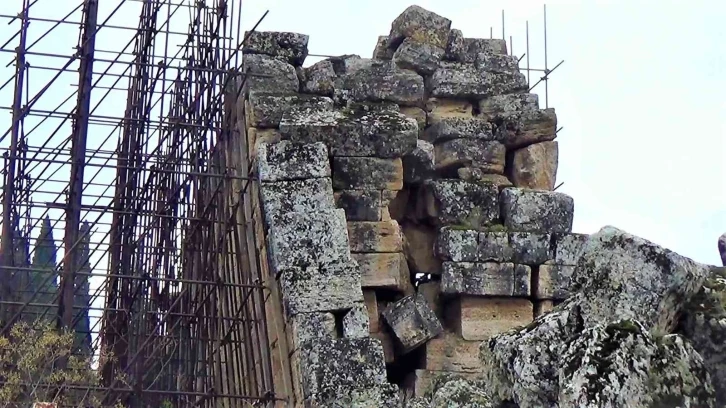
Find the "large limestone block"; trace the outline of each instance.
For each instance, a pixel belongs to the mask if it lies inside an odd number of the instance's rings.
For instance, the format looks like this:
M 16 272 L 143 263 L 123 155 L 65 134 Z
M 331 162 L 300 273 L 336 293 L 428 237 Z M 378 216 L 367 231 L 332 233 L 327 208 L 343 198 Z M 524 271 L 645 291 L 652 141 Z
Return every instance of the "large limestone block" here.
M 539 110 L 525 110 L 513 115 L 509 115 L 503 118 L 495 133 L 498 140 L 500 140 L 510 149 L 514 149 L 536 143 L 554 140 L 556 138 L 557 120 L 554 108 Z
M 520 93 L 520 94 L 495 95 L 479 101 L 479 116 L 491 122 L 502 121 L 507 118 L 515 117 L 522 112 L 527 111 L 529 112 L 539 110 L 539 99 L 537 94 Z
M 545 299 L 564 300 L 570 296 L 570 280 L 575 268 L 574 266 L 564 265 L 540 265 L 538 269 L 536 290 L 535 297 L 538 299 Z
M 512 256 L 512 261 L 516 263 L 531 265 L 537 265 L 542 264 L 553 258 L 553 254 L 551 248 L 551 234 L 531 232 L 511 232 L 508 236 L 509 244 Z
M 472 163 L 472 167 L 464 167 L 457 169 L 457 175 L 459 179 L 475 183 L 492 184 L 500 190 L 504 188 L 513 186 L 512 182 L 504 175 L 496 174 L 488 174 L 482 169 L 476 167 L 476 163 Z
M 509 230 L 518 231 L 545 232 L 554 232 L 567 233 L 571 231 L 574 213 L 574 200 L 563 193 L 513 188 L 505 188 L 500 194 L 501 214 L 505 225 Z
M 486 225 L 499 218 L 498 190 L 492 185 L 470 183 L 460 180 L 433 180 L 424 183 L 422 202 L 426 215 L 434 220 L 438 225 L 457 225 L 475 229 Z
M 417 6 L 413 5 L 407 8 L 393 21 L 389 37 L 389 43 L 393 47 L 397 47 L 406 38 L 422 43 L 428 44 L 440 48 L 446 48 L 451 24 L 451 20 Z
M 474 117 L 441 117 L 430 115 L 429 118 L 430 122 L 430 126 L 425 130 L 423 138 L 428 141 L 435 144 L 447 141 L 453 139 L 469 139 L 494 140 L 491 124 L 485 120 Z
M 449 381 L 444 384 L 434 393 L 430 407 L 433 408 L 495 408 L 496 406 L 478 381 L 470 381 L 461 378 Z
M 401 352 L 406 353 L 410 352 L 441 333 L 443 329 L 435 313 L 429 306 L 425 298 L 420 294 L 414 294 L 406 297 L 390 305 L 387 309 L 382 312 L 382 316 L 386 323 L 391 329 L 398 343 L 401 347 Z
M 434 153 L 435 155 L 435 169 L 442 171 L 464 167 L 476 166 L 488 173 L 500 174 L 504 173 L 506 154 L 506 149 L 502 143 L 495 141 L 490 141 L 483 139 L 470 139 L 466 138 L 449 140 L 435 145 Z
M 369 336 L 371 329 L 367 308 L 364 302 L 357 304 L 352 308 L 346 312 L 342 319 L 342 329 L 343 337 L 350 338 L 361 338 Z
M 263 54 L 277 58 L 295 66 L 301 66 L 308 54 L 308 47 L 309 35 L 287 32 L 270 32 L 253 31 L 251 32 L 245 32 L 246 40 L 242 50 L 243 54 Z
M 335 82 L 337 78 L 337 74 L 333 63 L 329 58 L 318 62 L 310 66 L 298 71 L 300 75 L 301 91 L 306 93 L 330 97 L 334 96 Z
M 259 178 L 261 182 L 288 180 L 293 180 L 330 177 L 331 173 L 327 149 L 324 143 L 298 144 L 287 141 L 281 141 L 277 143 L 257 143 L 257 165 Z
M 466 100 L 430 98 L 426 102 L 426 110 L 428 113 L 428 121 L 433 123 L 444 118 L 455 118 L 455 117 L 467 119 L 473 117 L 473 106 L 471 102 Z
M 334 193 L 336 207 L 344 209 L 346 214 L 347 221 L 381 221 L 382 194 L 381 190 L 373 189 L 375 190 L 347 190 L 339 191 Z
M 308 95 L 287 95 L 271 94 L 256 92 L 252 92 L 249 96 L 249 103 L 250 111 L 246 113 L 250 116 L 248 120 L 249 125 L 259 128 L 278 128 L 284 112 L 294 107 L 307 108 L 315 110 L 332 110 L 333 106 L 333 102 L 331 98 Z
M 271 270 L 276 274 L 288 268 L 345 263 L 351 260 L 347 229 L 344 211 L 339 209 L 329 210 L 303 213 L 291 212 L 281 214 L 269 227 L 267 239 Z
M 392 159 L 385 159 L 373 157 L 334 157 L 332 165 L 333 169 L 333 185 L 336 190 L 367 189 L 386 190 L 402 190 L 404 175 L 402 160 L 400 158 Z
M 414 184 L 419 184 L 425 181 L 436 177 L 435 162 L 434 147 L 430 142 L 418 139 L 416 148 L 402 158 L 403 172 L 403 179 L 405 183 Z
M 525 188 L 543 190 L 553 190 L 555 186 L 558 164 L 558 143 L 555 141 L 548 142 L 536 143 L 514 151 L 512 157 L 511 165 L 508 172 L 511 179 L 515 186 Z
M 347 226 L 351 252 L 356 253 L 400 253 L 403 249 L 403 242 L 401 230 L 399 225 L 395 220 L 390 221 L 372 222 L 348 222 Z
M 410 152 L 416 147 L 418 128 L 416 121 L 392 109 L 376 109 L 366 105 L 354 105 L 343 110 L 331 111 L 321 109 L 299 108 L 291 108 L 284 113 L 280 123 L 280 131 L 282 138 L 301 143 L 324 142 L 329 148 L 330 156 L 372 156 L 384 158 L 398 158 Z
M 510 245 L 509 237 L 509 233 L 502 231 L 485 231 L 478 234 L 478 245 L 476 255 L 476 260 L 484 262 L 510 262 L 513 258 L 513 249 Z
M 526 77 L 517 70 L 508 72 L 495 72 L 491 66 L 472 63 L 447 62 L 443 61 L 427 83 L 433 97 L 468 99 L 485 99 L 500 94 L 517 93 L 527 90 Z
M 244 56 L 243 61 L 243 71 L 246 77 L 245 85 L 250 92 L 280 93 L 282 94 L 297 93 L 300 87 L 299 81 L 295 69 L 292 65 L 269 56 L 257 54 L 249 54 Z
M 417 106 L 423 104 L 425 92 L 424 79 L 415 71 L 399 68 L 393 61 L 362 59 L 356 61 L 355 65 L 337 78 L 335 82 L 334 97 L 341 102 L 392 102 L 407 106 Z
M 466 46 L 464 37 L 462 31 L 458 29 L 451 29 L 448 36 L 447 41 L 447 45 L 445 49 L 445 53 L 443 59 L 447 61 L 464 62 L 465 57 L 466 53 Z
M 349 391 L 337 395 L 327 400 L 315 399 L 310 399 L 304 402 L 306 407 L 337 408 L 369 408 L 373 407 L 382 408 L 401 408 L 401 403 L 398 386 L 388 383 L 384 383 L 375 386 L 363 388 L 355 388 Z
M 396 356 L 396 350 L 394 342 L 392 336 L 389 332 L 383 331 L 378 331 L 380 332 L 371 333 L 370 337 L 376 339 L 381 342 L 384 352 L 384 356 L 386 364 L 394 363 Z
M 466 296 L 460 296 L 449 308 L 449 321 L 458 333 L 464 340 L 479 341 L 486 340 L 493 336 L 530 323 L 533 318 L 533 304 L 529 299 L 511 298 L 490 298 Z
M 482 263 L 460 262 L 444 262 L 441 283 L 442 293 L 479 296 L 530 296 L 531 267 L 524 265 L 516 265 L 512 263 L 500 263 L 488 262 Z
M 392 58 L 393 62 L 400 68 L 412 70 L 422 75 L 430 75 L 437 69 L 442 57 L 445 49 L 428 44 L 415 41 L 407 37 L 397 49 Z
M 553 250 L 554 258 L 550 263 L 561 265 L 576 265 L 581 255 L 589 235 L 583 234 L 569 233 L 571 234 L 553 234 Z
M 402 231 L 404 235 L 404 253 L 409 264 L 414 273 L 418 273 L 440 275 L 441 271 L 441 261 L 434 254 L 434 245 L 436 238 L 436 229 L 420 224 L 407 223 L 402 225 Z
M 482 365 L 479 359 L 479 349 L 480 341 L 467 341 L 463 339 L 456 333 L 445 332 L 426 343 L 422 366 L 423 369 L 434 371 L 445 371 L 461 373 L 480 373 L 482 370 Z
M 326 312 L 313 312 L 309 313 L 300 313 L 293 316 L 288 319 L 288 327 L 290 351 L 292 352 L 298 349 L 302 344 L 319 339 L 333 339 L 337 337 L 335 322 L 335 317 L 332 313 Z
M 360 268 L 362 277 L 362 287 L 367 288 L 377 288 L 394 290 L 403 293 L 409 292 L 411 285 L 409 272 L 405 257 L 400 253 L 353 253 L 352 257 L 358 264 Z
M 333 264 L 317 267 L 294 267 L 283 270 L 280 275 L 280 283 L 284 307 L 288 317 L 303 313 L 338 311 L 351 309 L 363 301 L 360 272 L 357 266 L 353 262 L 345 264 Z
M 478 247 L 478 238 L 479 232 L 475 230 L 444 227 L 442 227 L 436 239 L 434 247 L 436 256 L 443 260 L 458 262 L 475 262 L 479 260 Z
M 303 213 L 334 209 L 332 181 L 328 178 L 320 178 L 316 179 L 281 181 L 273 183 L 261 183 L 260 194 L 264 210 L 265 220 L 268 226 L 275 223 L 275 218 L 282 214 L 289 212 L 296 212 Z

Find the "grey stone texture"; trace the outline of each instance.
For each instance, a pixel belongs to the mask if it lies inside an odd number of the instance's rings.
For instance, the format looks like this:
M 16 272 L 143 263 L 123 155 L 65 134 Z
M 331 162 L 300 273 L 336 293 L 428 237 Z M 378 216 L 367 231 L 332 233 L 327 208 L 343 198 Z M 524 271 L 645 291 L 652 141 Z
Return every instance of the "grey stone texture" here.
M 458 262 L 475 262 L 479 260 L 478 245 L 478 238 L 479 232 L 475 230 L 462 229 L 447 227 L 443 227 L 438 234 L 434 249 L 436 256 L 443 260 Z
M 431 96 L 445 98 L 470 99 L 485 99 L 496 95 L 522 92 L 527 89 L 526 77 L 517 70 L 503 72 L 498 65 L 495 73 L 492 63 L 481 65 L 477 63 L 463 63 L 442 61 L 438 70 L 432 74 L 428 82 L 428 87 L 431 91 Z
M 428 181 L 424 183 L 422 192 L 423 196 L 420 204 L 424 206 L 425 214 L 433 220 L 437 225 L 456 225 L 476 229 L 484 226 L 499 218 L 498 190 L 492 185 L 470 183 L 462 180 L 447 179 Z
M 368 189 L 366 190 L 343 190 L 335 193 L 335 201 L 336 207 L 344 210 L 348 221 L 381 221 L 382 194 L 381 190 L 375 189 Z
M 343 336 L 347 338 L 361 338 L 368 337 L 370 333 L 370 324 L 368 314 L 368 312 L 364 303 L 357 304 L 345 314 L 342 320 L 343 332 Z
M 309 108 L 317 110 L 333 110 L 333 102 L 331 98 L 301 94 L 289 95 L 271 94 L 256 92 L 249 93 L 249 105 L 252 111 L 247 113 L 251 120 L 249 125 L 258 128 L 278 128 L 284 112 L 294 107 Z
M 331 171 L 328 156 L 328 151 L 324 143 L 299 144 L 288 141 L 281 141 L 276 143 L 258 143 L 257 148 L 257 168 L 260 181 L 265 182 L 330 177 Z
M 589 235 L 585 234 L 571 233 L 558 233 L 553 235 L 553 252 L 554 256 L 552 263 L 560 265 L 576 265 L 583 251 Z
M 538 266 L 537 277 L 537 289 L 535 295 L 536 299 L 549 300 L 566 300 L 571 294 L 571 278 L 575 270 L 575 266 L 550 264 L 547 264 Z
M 448 117 L 436 118 L 424 132 L 424 139 L 434 144 L 447 141 L 452 139 L 469 138 L 467 139 L 495 140 L 492 131 L 492 126 L 488 121 L 474 117 Z
M 401 158 L 393 159 L 387 159 L 372 157 L 334 157 L 332 161 L 333 173 L 333 186 L 336 190 L 353 189 L 401 190 L 403 187 L 403 167 Z
M 361 59 L 350 66 L 344 74 L 339 74 L 335 82 L 334 96 L 336 100 L 344 102 L 392 102 L 406 106 L 417 106 L 423 104 L 425 92 L 424 79 L 415 71 L 399 68 L 394 61 Z
M 466 138 L 449 140 L 435 145 L 434 151 L 435 157 L 435 169 L 442 171 L 464 167 L 476 166 L 488 173 L 503 174 L 504 172 L 506 156 L 506 150 L 504 145 L 496 141 L 488 141 L 484 139 L 470 139 Z
M 350 309 L 363 302 L 363 298 L 361 286 L 361 275 L 357 264 L 350 262 L 343 264 L 329 264 L 317 267 L 293 267 L 283 270 L 280 275 L 280 285 L 282 293 L 283 305 L 287 315 L 292 316 L 302 313 L 338 311 Z
M 389 47 L 389 38 L 386 34 L 385 36 L 379 36 L 372 56 L 373 59 L 388 60 L 392 60 L 395 51 Z
M 483 263 L 461 262 L 444 262 L 441 283 L 441 293 L 449 294 L 483 296 L 529 296 L 530 292 L 529 278 L 532 270 L 526 265 L 516 265 L 512 263 L 501 263 L 489 262 Z
M 448 41 L 449 33 L 451 25 L 451 21 L 437 14 L 424 9 L 415 5 L 407 7 L 393 22 L 389 37 L 389 46 L 396 47 L 407 38 L 418 42 L 427 44 L 441 48 L 446 48 Z
M 401 348 L 401 353 L 407 353 L 422 345 L 427 341 L 439 335 L 443 330 L 442 326 L 434 312 L 430 307 L 422 294 L 414 294 L 406 297 L 392 304 L 382 312 L 382 316 L 387 325 L 390 327 Z
M 404 178 L 404 183 L 419 184 L 426 180 L 436 178 L 434 148 L 434 146 L 429 142 L 419 139 L 415 149 L 411 152 L 405 155 L 402 159 Z
M 526 110 L 510 115 L 505 116 L 501 121 L 496 130 L 497 139 L 502 141 L 507 147 L 513 149 L 523 147 L 531 144 L 554 140 L 556 138 L 557 118 L 553 108 L 538 110 Z
M 337 77 L 333 62 L 328 59 L 318 62 L 308 67 L 303 68 L 298 71 L 300 75 L 301 91 L 306 93 L 332 97 L 335 90 L 335 81 Z
M 246 77 L 245 86 L 251 92 L 255 91 L 269 93 L 276 93 L 287 94 L 299 92 L 300 85 L 296 71 L 292 65 L 269 56 L 258 54 L 249 54 L 244 56 L 242 70 Z
M 512 256 L 512 262 L 531 265 L 537 265 L 542 264 L 553 258 L 551 247 L 551 234 L 525 232 L 513 232 L 508 235 Z
M 322 312 L 314 312 L 310 313 L 299 313 L 289 318 L 287 322 L 290 333 L 290 337 L 292 341 L 291 347 L 294 351 L 307 342 L 319 339 L 334 339 L 336 336 L 335 317 L 332 313 Z
M 302 66 L 308 54 L 307 46 L 309 39 L 309 35 L 287 32 L 267 32 L 253 31 L 244 33 L 247 38 L 242 49 L 243 54 L 263 54 L 277 58 L 295 66 Z
M 501 214 L 505 227 L 512 231 L 551 232 L 557 232 L 564 233 L 571 232 L 574 213 L 574 199 L 562 193 L 545 191 L 511 188 L 504 188 L 500 194 Z
M 273 224 L 275 219 L 282 214 L 290 212 L 306 213 L 322 210 L 330 210 L 334 209 L 332 181 L 328 178 L 320 178 L 316 179 L 282 181 L 271 183 L 261 183 L 260 194 L 263 206 L 265 218 L 267 225 Z
M 431 75 L 438 67 L 445 50 L 442 48 L 425 43 L 420 42 L 407 38 L 403 42 L 396 50 L 392 58 L 393 62 L 400 68 L 413 70 L 421 75 Z
M 479 101 L 479 116 L 491 122 L 503 121 L 508 118 L 515 117 L 523 112 L 529 112 L 539 110 L 539 99 L 537 94 L 521 93 L 519 94 L 495 95 Z

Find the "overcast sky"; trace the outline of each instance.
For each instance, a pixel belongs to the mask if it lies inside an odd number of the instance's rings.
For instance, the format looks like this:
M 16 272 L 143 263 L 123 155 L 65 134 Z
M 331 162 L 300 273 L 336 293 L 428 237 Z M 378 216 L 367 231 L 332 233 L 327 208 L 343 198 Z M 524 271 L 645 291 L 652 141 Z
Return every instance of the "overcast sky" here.
M 563 59 L 565 63 L 553 73 L 549 86 L 549 104 L 556 110 L 561 131 L 558 138 L 560 152 L 558 182 L 566 183 L 559 190 L 575 197 L 575 231 L 590 233 L 609 223 L 705 263 L 720 264 L 716 244 L 717 237 L 726 230 L 726 28 L 726 1 L 548 1 L 547 6 L 548 63 L 550 68 Z M 357 54 L 369 58 L 378 36 L 387 34 L 394 18 L 413 3 L 445 16 L 468 37 L 489 37 L 492 26 L 495 37 L 502 37 L 501 12 L 504 8 L 506 36 L 514 36 L 514 54 L 520 56 L 525 50 L 525 22 L 529 19 L 531 64 L 543 66 L 543 3 L 535 1 L 451 0 L 377 0 L 355 1 L 329 0 L 245 0 L 245 27 L 250 27 L 268 8 L 270 12 L 259 29 L 309 33 L 311 54 Z M 544 106 L 544 86 L 535 88 Z

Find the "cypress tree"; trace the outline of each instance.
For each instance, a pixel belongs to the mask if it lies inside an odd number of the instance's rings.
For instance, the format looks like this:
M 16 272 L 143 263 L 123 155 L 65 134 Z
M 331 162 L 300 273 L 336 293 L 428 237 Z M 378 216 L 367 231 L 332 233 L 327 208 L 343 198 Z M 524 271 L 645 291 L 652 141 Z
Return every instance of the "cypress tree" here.
M 35 250 L 29 275 L 29 291 L 30 297 L 37 290 L 38 294 L 32 302 L 42 304 L 43 306 L 32 307 L 26 308 L 32 316 L 31 321 L 41 317 L 45 319 L 54 320 L 57 316 L 57 301 L 56 297 L 58 290 L 57 253 L 57 248 L 53 237 L 53 233 L 50 218 L 46 216 L 42 223 L 40 233 L 35 245 Z
M 89 274 L 91 273 L 90 256 L 90 226 L 87 222 L 83 222 L 80 230 L 81 242 L 79 246 L 79 263 L 81 266 L 75 275 L 74 284 L 74 320 L 75 342 L 75 349 L 86 355 L 90 355 L 91 351 L 91 344 L 90 321 L 89 310 L 91 302 L 90 295 Z

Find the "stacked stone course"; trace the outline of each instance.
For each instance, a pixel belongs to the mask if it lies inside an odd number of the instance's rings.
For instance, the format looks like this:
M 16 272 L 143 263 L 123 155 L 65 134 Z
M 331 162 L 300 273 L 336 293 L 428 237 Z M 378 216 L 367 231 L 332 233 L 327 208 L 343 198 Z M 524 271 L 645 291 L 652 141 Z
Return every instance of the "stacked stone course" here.
M 412 5 L 393 22 L 390 35 L 379 37 L 372 59 L 351 55 L 326 59 L 308 67 L 301 67 L 307 54 L 307 36 L 292 33 L 254 32 L 244 49 L 243 87 L 237 104 L 244 107 L 244 119 L 236 127 L 246 136 L 250 157 L 254 161 L 264 216 L 270 272 L 279 282 L 296 406 L 400 407 L 403 402 L 431 395 L 432 385 L 441 376 L 470 378 L 481 374 L 479 344 L 492 336 L 528 322 L 568 296 L 569 279 L 586 237 L 572 233 L 573 199 L 553 190 L 557 171 L 556 115 L 553 109 L 540 109 L 537 96 L 528 93 L 528 86 L 504 40 L 467 38 L 445 18 Z

